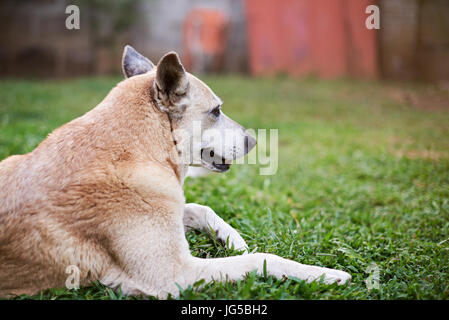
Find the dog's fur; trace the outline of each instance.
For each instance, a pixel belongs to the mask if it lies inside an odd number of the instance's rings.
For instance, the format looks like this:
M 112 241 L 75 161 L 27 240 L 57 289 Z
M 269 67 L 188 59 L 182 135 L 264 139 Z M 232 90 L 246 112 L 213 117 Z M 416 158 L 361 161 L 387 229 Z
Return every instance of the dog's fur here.
M 265 260 L 267 273 L 279 277 L 284 275 L 312 281 L 323 276 L 325 282 L 343 283 L 350 279 L 349 274 L 341 271 L 304 265 L 269 254 L 257 253 L 218 259 L 201 259 L 192 257 L 184 234 L 186 227 L 216 231 L 221 240 L 227 240 L 238 249 L 246 249 L 246 243 L 237 232 L 207 207 L 195 204 L 185 204 L 182 185 L 189 164 L 179 161 L 189 151 L 187 141 L 192 131 L 192 122 L 201 121 L 203 128 L 232 128 L 245 142 L 245 150 L 234 147 L 231 151 L 222 150 L 220 156 L 227 162 L 241 156 L 254 146 L 255 140 L 241 127 L 221 113 L 218 117 L 210 114 L 222 101 L 201 81 L 185 71 L 176 53 L 167 53 L 156 66 L 127 45 L 124 52 L 123 69 L 127 78 L 116 86 L 97 107 L 84 115 L 55 130 L 33 151 L 24 155 L 11 156 L 0 163 L 0 296 L 31 294 L 47 288 L 64 286 L 67 277 L 66 268 L 71 265 L 79 267 L 81 287 L 97 280 L 113 288 L 120 286 L 125 294 L 146 294 L 164 298 L 170 293 L 176 296 L 179 292 L 177 284 L 184 287 L 201 279 L 212 280 L 239 279 L 252 269 L 262 273 Z M 204 160 L 202 166 L 215 171 L 223 171 L 228 168 Z M 201 148 L 207 150 L 218 150 L 217 146 L 201 141 Z

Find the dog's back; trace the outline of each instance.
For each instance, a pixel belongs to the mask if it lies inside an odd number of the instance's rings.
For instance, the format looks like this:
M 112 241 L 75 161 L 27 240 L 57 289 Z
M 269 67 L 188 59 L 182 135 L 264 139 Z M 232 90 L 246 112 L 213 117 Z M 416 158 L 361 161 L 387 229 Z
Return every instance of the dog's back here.
M 44 288 L 63 286 L 66 278 L 65 269 L 77 260 L 81 261 L 87 258 L 87 253 L 93 251 L 88 241 L 80 241 L 80 225 L 78 218 L 86 222 L 88 212 L 82 208 L 89 205 L 87 199 L 82 199 L 84 182 L 79 181 L 83 177 L 84 161 L 74 148 L 70 153 L 70 142 L 67 142 L 68 134 L 72 135 L 75 125 L 68 124 L 53 133 L 37 148 L 29 154 L 9 157 L 0 163 L 0 279 L 2 283 L 0 295 L 12 294 L 32 293 Z M 78 198 L 68 198 L 78 191 Z M 90 171 L 91 178 L 95 178 L 95 172 Z M 72 248 L 77 248 L 77 252 L 73 252 Z M 81 135 L 83 130 L 77 129 Z

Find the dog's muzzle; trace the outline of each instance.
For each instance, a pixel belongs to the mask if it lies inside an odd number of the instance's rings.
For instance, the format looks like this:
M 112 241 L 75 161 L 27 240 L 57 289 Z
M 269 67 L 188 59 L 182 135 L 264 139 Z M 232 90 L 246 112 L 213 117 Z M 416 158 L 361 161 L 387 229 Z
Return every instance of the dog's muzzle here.
M 203 148 L 205 149 L 201 149 L 201 157 L 202 165 L 208 169 L 212 171 L 219 172 L 225 172 L 229 170 L 232 161 L 226 161 L 226 159 L 216 154 L 213 149 L 209 148 Z
M 228 160 L 221 156 L 212 148 L 202 148 L 201 151 L 201 156 L 202 166 L 212 171 L 219 172 L 225 172 L 229 170 L 233 159 L 236 159 L 235 153 L 232 160 Z M 247 154 L 256 144 L 256 139 L 250 135 L 246 135 L 244 142 L 244 154 Z

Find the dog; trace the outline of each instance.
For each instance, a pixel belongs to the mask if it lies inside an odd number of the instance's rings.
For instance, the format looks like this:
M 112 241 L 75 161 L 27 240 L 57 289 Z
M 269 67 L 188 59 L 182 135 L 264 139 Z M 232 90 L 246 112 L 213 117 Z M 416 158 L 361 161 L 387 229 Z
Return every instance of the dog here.
M 305 265 L 272 254 L 260 253 L 248 253 L 247 245 L 238 232 L 225 222 L 209 207 L 192 203 L 186 204 L 182 188 L 187 169 L 192 165 L 201 166 L 215 172 L 227 172 L 232 161 L 243 156 L 256 145 L 256 140 L 241 126 L 226 116 L 221 110 L 222 102 L 205 83 L 185 70 L 177 54 L 169 51 L 156 65 L 129 46 L 125 46 L 121 66 L 126 77 L 94 109 L 55 130 L 29 154 L 8 157 L 0 163 L 0 296 L 7 297 L 23 294 L 35 294 L 44 289 L 64 286 L 67 279 L 67 268 L 74 265 L 79 272 L 79 286 L 87 286 L 96 280 L 113 289 L 120 288 L 125 295 L 148 295 L 160 298 L 179 296 L 179 287 L 184 288 L 204 278 L 207 282 L 241 279 L 251 271 L 276 277 L 291 276 L 310 282 L 320 278 L 326 283 L 344 284 L 351 278 L 347 272 L 320 267 Z M 184 232 L 190 228 L 215 232 L 221 240 L 226 241 L 236 249 L 242 249 L 245 254 L 224 258 L 202 259 L 191 255 Z M 233 133 L 233 139 L 204 139 L 208 130 L 223 132 L 227 130 Z M 197 135 L 196 147 L 192 148 L 191 139 Z M 203 131 L 200 135 L 194 133 L 198 124 Z

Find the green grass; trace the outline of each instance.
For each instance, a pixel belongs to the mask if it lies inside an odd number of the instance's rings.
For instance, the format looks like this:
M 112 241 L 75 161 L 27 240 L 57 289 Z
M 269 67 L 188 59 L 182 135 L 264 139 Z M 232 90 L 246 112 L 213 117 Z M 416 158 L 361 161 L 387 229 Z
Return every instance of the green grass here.
M 353 276 L 351 284 L 345 286 L 327 285 L 320 283 L 307 284 L 295 279 L 278 280 L 249 274 L 244 281 L 208 284 L 200 290 L 198 286 L 187 288 L 181 294 L 181 299 L 448 299 L 449 293 L 449 110 L 426 110 L 426 101 L 416 103 L 400 98 L 403 92 L 411 92 L 416 95 L 427 94 L 429 88 L 418 84 L 402 85 L 371 82 L 296 80 L 286 78 L 256 79 L 229 76 L 203 78 L 224 101 L 223 111 L 249 128 L 274 128 L 279 130 L 279 169 L 273 176 L 259 176 L 259 165 L 235 165 L 229 173 L 187 180 L 184 188 L 187 201 L 208 205 L 242 234 L 251 248 L 261 252 L 269 252 L 304 263 L 345 270 Z M 65 81 L 0 81 L 0 159 L 32 150 L 52 129 L 93 108 L 120 78 L 97 78 Z M 62 289 L 47 290 L 31 299 L 121 299 L 125 297 L 98 284 L 75 292 Z M 200 233 L 187 233 L 193 255 L 204 257 L 219 257 L 237 254 L 224 249 L 223 245 Z M 364 281 L 370 276 L 366 271 L 373 262 L 380 269 L 380 288 L 368 290 Z M 443 99 L 449 107 L 448 93 L 438 92 Z

